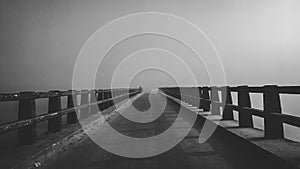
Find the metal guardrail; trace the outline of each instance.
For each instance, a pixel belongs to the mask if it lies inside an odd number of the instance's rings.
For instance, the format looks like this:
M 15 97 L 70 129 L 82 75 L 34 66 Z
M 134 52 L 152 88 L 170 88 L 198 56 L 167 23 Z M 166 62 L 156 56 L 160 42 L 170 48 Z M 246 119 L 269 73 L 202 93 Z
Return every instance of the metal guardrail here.
M 233 115 L 233 111 L 237 111 L 239 118 L 238 122 L 240 127 L 253 127 L 253 121 L 252 116 L 256 116 L 264 118 L 264 129 L 265 137 L 270 138 L 284 138 L 283 123 L 285 123 L 293 126 L 300 127 L 300 117 L 298 117 L 286 114 L 282 114 L 280 94 L 300 94 L 300 86 L 286 86 L 268 85 L 260 87 L 249 87 L 245 85 L 244 86 L 230 87 L 229 86 L 219 87 L 213 86 L 209 87 L 185 87 L 181 88 L 177 87 L 168 87 L 160 88 L 160 90 L 167 94 L 180 99 L 188 98 L 199 102 L 199 108 L 205 110 L 203 111 L 208 111 L 212 110 L 212 115 L 221 115 L 220 108 L 222 106 L 222 116 L 223 120 L 234 120 Z M 263 110 L 252 108 L 251 105 L 250 93 L 259 93 L 263 94 Z M 198 98 L 194 97 L 197 95 L 190 95 L 182 94 L 179 90 L 191 90 L 195 91 L 195 88 L 199 91 Z M 238 98 L 238 105 L 234 105 L 232 102 L 231 92 L 237 92 Z M 219 92 L 221 92 L 221 102 L 219 99 Z
M 98 112 L 108 108 L 114 105 L 114 102 L 119 102 L 129 97 L 131 97 L 141 92 L 143 88 L 132 88 L 130 89 L 110 89 L 88 90 L 76 91 L 72 90 L 66 91 L 35 92 L 10 93 L 0 94 L 0 102 L 14 101 L 18 101 L 19 105 L 18 120 L 2 124 L 0 124 L 0 134 L 15 130 L 18 130 L 18 140 L 19 144 L 25 145 L 32 144 L 36 141 L 36 124 L 44 121 L 48 120 L 48 132 L 59 132 L 62 128 L 62 115 L 67 115 L 67 124 L 73 124 L 78 122 L 78 115 L 75 110 L 80 110 L 80 118 L 87 118 L 90 114 L 94 114 Z M 42 98 L 49 98 L 48 113 L 40 115 L 36 115 L 35 102 L 36 99 L 40 99 Z M 61 109 L 61 97 L 67 96 L 67 109 Z M 79 107 L 77 104 L 77 96 L 81 94 L 81 104 Z

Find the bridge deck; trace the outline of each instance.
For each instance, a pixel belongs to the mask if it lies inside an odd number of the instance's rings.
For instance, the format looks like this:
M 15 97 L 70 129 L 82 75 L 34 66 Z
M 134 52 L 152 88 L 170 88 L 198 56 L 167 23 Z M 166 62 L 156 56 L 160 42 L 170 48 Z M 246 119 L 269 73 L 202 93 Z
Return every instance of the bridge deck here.
M 216 168 L 221 169 L 232 168 L 232 166 L 216 151 L 207 143 L 199 144 L 198 141 L 198 137 L 199 133 L 196 129 L 192 129 L 186 137 L 176 146 L 167 152 L 157 156 L 146 158 L 137 159 L 121 157 L 108 152 L 97 145 L 90 139 L 87 140 L 61 155 L 49 163 L 45 168 L 55 168 L 59 169 L 70 168 L 78 169 L 85 168 L 110 168 L 114 169 L 131 168 L 142 168 L 146 169 L 157 168 L 183 168 L 187 169 L 192 168 L 199 168 L 212 169 Z M 110 125 L 123 134 L 128 136 L 141 138 L 154 136 L 168 129 L 177 117 L 178 110 L 177 110 L 174 102 L 167 100 L 166 106 L 161 116 L 153 121 L 145 124 L 135 123 L 120 115 L 116 116 L 109 121 Z M 142 111 L 146 111 L 150 106 L 149 99 L 149 94 L 144 94 L 127 107 L 121 110 L 130 114 L 133 107 Z M 164 97 L 157 93 L 153 96 L 157 102 L 151 102 L 152 107 L 161 107 L 162 102 L 161 101 L 162 97 Z M 189 124 L 182 119 L 182 125 L 178 126 L 178 131 Z M 109 134 L 102 136 L 105 137 L 110 138 Z

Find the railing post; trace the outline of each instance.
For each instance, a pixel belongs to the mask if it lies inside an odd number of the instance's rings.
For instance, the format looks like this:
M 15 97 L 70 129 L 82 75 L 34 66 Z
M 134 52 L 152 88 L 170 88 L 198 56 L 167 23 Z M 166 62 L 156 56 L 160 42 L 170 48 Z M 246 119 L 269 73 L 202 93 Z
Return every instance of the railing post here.
M 110 89 L 106 89 L 106 99 L 110 99 L 110 93 Z M 111 103 L 110 104 L 110 100 L 108 102 L 107 100 L 106 107 L 107 108 L 109 108 Z
M 127 90 L 128 94 L 128 98 L 132 97 L 131 96 L 130 91 L 131 93 L 131 89 L 130 88 Z
M 265 137 L 275 139 L 284 138 L 283 126 L 282 121 L 281 119 L 271 114 L 273 113 L 277 113 L 282 114 L 281 103 L 278 88 L 278 86 L 274 85 L 267 85 L 265 86 L 264 87 L 263 99 L 264 113 L 264 125 Z
M 96 90 L 92 90 L 91 92 L 90 99 L 90 103 L 96 103 L 97 101 L 97 94 Z M 99 110 L 97 104 L 93 105 L 91 105 L 90 108 L 90 113 L 92 114 L 96 114 L 98 111 Z
M 144 90 L 143 89 L 140 85 L 139 89 L 139 93 L 140 93 Z
M 125 89 L 123 89 L 121 93 L 121 95 L 125 95 L 121 97 L 121 100 L 124 100 L 124 98 L 128 98 L 129 97 L 125 94 L 127 94 L 127 90 Z
M 199 109 L 203 109 L 203 102 L 204 100 L 200 98 L 203 98 L 203 91 L 202 87 L 198 87 L 199 93 Z
M 54 96 L 50 96 L 49 99 L 48 107 L 48 111 L 49 115 L 51 113 L 57 112 L 61 110 L 61 104 L 60 91 L 56 90 L 57 91 L 50 91 L 50 93 L 56 95 Z M 54 132 L 58 132 L 62 130 L 62 116 L 61 114 L 57 114 L 55 118 L 49 119 L 48 124 L 48 133 Z
M 104 91 L 102 90 L 98 90 L 98 101 L 103 101 L 104 99 Z M 98 106 L 100 111 L 103 111 L 104 109 L 104 103 L 99 103 Z
M 119 98 L 120 95 L 120 90 L 118 90 L 120 89 L 116 90 L 115 95 L 116 97 L 119 97 L 115 99 L 113 100 L 117 103 L 118 103 L 122 100 Z
M 210 98 L 209 93 L 209 88 L 207 87 L 203 87 L 203 99 L 205 99 L 207 100 L 203 100 L 203 111 L 210 111 L 210 100 L 209 102 Z
M 118 103 L 122 100 L 119 98 L 120 94 L 120 90 L 116 90 L 116 97 L 119 97 L 115 99 L 115 102 Z
M 117 98 L 117 103 L 121 102 L 122 100 L 120 96 L 122 95 L 122 93 L 120 89 L 119 89 L 117 93 L 118 99 Z
M 110 99 L 111 99 L 111 89 L 108 89 L 107 92 L 107 98 Z M 111 100 L 109 100 L 108 103 L 108 107 L 111 107 Z
M 82 90 L 81 93 L 82 91 L 81 96 L 81 106 L 84 105 L 88 105 L 89 103 L 89 94 L 88 90 Z M 80 109 L 80 119 L 88 118 L 90 113 L 89 110 L 89 106 L 85 106 L 85 107 Z
M 222 114 L 220 112 L 220 108 L 219 103 L 215 103 L 218 102 L 220 102 L 218 91 L 218 88 L 216 86 L 212 86 L 211 89 L 211 97 L 212 103 L 211 101 L 212 107 L 212 115 L 218 115 Z
M 77 107 L 78 102 L 77 97 L 76 91 L 72 90 L 70 90 L 68 91 L 72 92 L 72 94 L 67 96 L 67 107 L 68 109 L 71 108 Z M 78 122 L 78 120 L 77 115 L 75 110 L 67 114 L 67 124 L 74 124 Z
M 238 106 L 241 107 L 246 107 L 251 108 L 251 102 L 249 93 L 248 86 L 238 86 Z M 252 115 L 247 112 L 243 110 L 242 110 L 238 112 L 239 122 L 239 126 L 242 127 L 253 127 L 253 124 Z
M 116 88 L 115 90 L 114 88 L 112 91 L 112 98 L 116 97 L 117 95 L 116 91 L 117 92 Z M 117 103 L 115 99 L 112 100 L 113 104 L 114 106 L 116 102 Z
M 173 92 L 175 96 L 175 98 L 180 99 L 178 100 L 183 100 L 183 96 L 184 98 L 183 93 L 183 88 L 179 87 L 176 87 L 171 89 L 175 92 Z
M 35 101 L 34 92 L 21 92 L 20 94 L 19 105 L 18 116 L 18 120 L 23 120 L 30 119 L 36 116 Z M 36 140 L 36 125 L 35 123 L 28 126 L 18 129 L 18 144 L 23 145 L 29 145 L 33 144 Z
M 109 104 L 110 108 L 112 106 L 114 106 L 114 100 L 112 99 L 113 97 L 113 91 L 111 88 L 109 91 L 109 97 L 111 100 L 110 99 Z
M 107 109 L 110 105 L 109 106 L 109 101 L 107 100 L 109 97 L 107 88 L 105 91 L 104 89 L 104 100 L 106 100 L 104 104 L 104 109 Z
M 225 104 L 232 104 L 232 98 L 231 94 L 230 87 L 227 86 L 222 88 L 222 104 L 224 105 L 222 119 L 225 120 L 233 120 L 234 118 L 233 113 L 233 109 Z
M 179 87 L 180 89 L 180 94 L 179 92 L 180 96 L 181 99 L 179 99 L 186 102 L 186 95 L 185 97 L 186 92 L 185 87 Z

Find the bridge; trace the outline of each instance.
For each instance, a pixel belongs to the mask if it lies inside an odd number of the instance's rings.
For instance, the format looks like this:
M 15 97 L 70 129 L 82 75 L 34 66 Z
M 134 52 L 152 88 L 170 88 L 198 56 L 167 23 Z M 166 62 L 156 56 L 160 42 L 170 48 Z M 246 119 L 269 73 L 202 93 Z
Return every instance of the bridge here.
M 267 85 L 259 87 L 239 86 L 235 87 L 225 86 L 219 87 L 215 86 L 193 87 L 163 87 L 148 93 L 141 88 L 117 89 L 99 89 L 75 91 L 76 90 L 62 91 L 6 93 L 0 94 L 0 102 L 18 102 L 18 120 L 1 124 L 0 133 L 4 138 L 8 133 L 17 132 L 17 145 L 2 150 L 0 156 L 0 168 L 148 168 L 209 168 L 214 169 L 225 168 L 276 168 L 293 169 L 300 168 L 300 143 L 285 139 L 283 124 L 300 127 L 300 117 L 284 114 L 281 107 L 281 94 L 300 95 L 300 86 L 287 86 Z M 183 130 L 188 130 L 188 132 L 179 143 L 167 151 L 155 156 L 140 158 L 131 158 L 118 156 L 100 147 L 89 137 L 96 131 L 101 131 L 102 136 L 109 145 L 115 138 L 106 129 L 107 124 L 123 135 L 136 138 L 148 138 L 161 134 L 170 129 L 175 121 L 177 125 L 172 129 L 172 133 L 179 137 Z M 259 93 L 263 95 L 263 109 L 256 109 L 251 106 L 251 93 Z M 48 99 L 48 112 L 40 115 L 36 114 L 36 101 L 40 99 Z M 264 130 L 255 128 L 253 124 L 254 116 L 264 118 Z M 141 116 L 146 116 L 155 120 L 144 123 L 139 123 L 129 120 L 128 117 L 135 118 Z M 128 151 L 122 142 L 118 144 L 113 143 L 116 148 Z M 207 128 L 213 131 L 206 136 L 200 134 Z M 67 108 L 62 108 L 62 98 L 67 98 Z M 237 95 L 237 104 L 233 104 L 233 94 Z M 153 151 L 158 145 L 149 146 L 149 151 Z M 146 111 L 151 107 L 155 107 L 151 113 Z M 163 111 L 158 113 L 159 107 L 163 107 Z M 140 114 L 135 112 L 133 108 L 139 110 Z M 238 121 L 233 117 L 236 112 Z M 38 125 L 46 121 L 47 125 Z M 194 121 L 190 117 L 196 117 Z

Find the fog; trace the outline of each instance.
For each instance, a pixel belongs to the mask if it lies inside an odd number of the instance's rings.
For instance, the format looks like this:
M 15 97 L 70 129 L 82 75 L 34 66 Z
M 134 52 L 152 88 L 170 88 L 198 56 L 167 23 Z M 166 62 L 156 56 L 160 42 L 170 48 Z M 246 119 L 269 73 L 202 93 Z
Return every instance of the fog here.
M 49 0 L 25 0 L 21 1 L 13 0 L 0 0 L 0 75 L 1 79 L 0 92 L 37 91 L 45 91 L 53 89 L 59 89 L 63 90 L 72 88 L 72 77 L 76 60 L 83 46 L 90 36 L 107 23 L 122 16 L 139 12 L 158 12 L 169 13 L 186 19 L 201 29 L 209 38 L 218 52 L 224 68 L 228 85 L 263 85 L 267 84 L 290 85 L 300 85 L 300 1 L 294 0 L 225 0 L 221 1 L 211 0 L 176 1 L 172 0 L 142 0 L 120 1 L 108 0 L 104 1 L 92 0 L 81 1 L 77 0 L 63 0 L 59 1 Z M 168 38 L 152 35 L 131 38 L 118 45 L 107 54 L 105 64 L 98 68 L 96 83 L 98 88 L 107 88 L 111 86 L 110 79 L 115 70 L 115 66 L 125 57 L 137 50 L 145 48 L 162 48 L 177 52 L 179 57 L 189 63 L 198 81 L 208 84 L 209 80 L 205 67 L 192 59 L 194 56 L 177 42 Z M 131 86 L 144 86 L 149 90 L 162 86 L 174 85 L 176 81 L 185 81 L 184 85 L 190 85 L 185 75 L 177 75 L 175 80 L 165 72 L 161 72 L 155 69 L 150 69 L 139 73 L 131 82 Z M 297 104 L 300 100 L 298 96 L 288 96 L 284 95 L 282 104 L 284 112 L 296 115 L 300 114 Z M 1 103 L 1 122 L 15 120 L 16 106 L 8 106 Z M 128 77 L 124 76 L 118 76 L 118 85 L 127 87 Z M 261 96 L 252 96 L 254 106 L 261 107 Z M 149 63 L 151 56 L 142 53 L 136 56 L 147 58 L 143 63 Z M 176 64 L 174 60 L 168 58 L 170 66 Z M 140 63 L 132 63 L 127 68 L 133 68 Z M 295 132 L 289 135 L 300 135 Z M 256 125 L 262 126 L 261 122 Z M 286 129 L 289 133 L 291 129 Z

